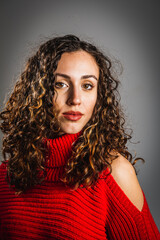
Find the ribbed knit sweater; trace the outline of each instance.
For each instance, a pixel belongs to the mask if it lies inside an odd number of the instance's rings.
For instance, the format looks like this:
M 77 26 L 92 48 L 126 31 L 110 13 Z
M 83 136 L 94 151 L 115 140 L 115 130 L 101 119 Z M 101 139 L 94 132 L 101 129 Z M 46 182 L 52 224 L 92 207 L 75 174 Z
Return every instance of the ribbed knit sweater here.
M 142 211 L 139 211 L 128 198 L 116 182 L 111 174 L 107 175 L 109 170 L 104 170 L 100 175 L 95 185 L 90 188 L 79 188 L 74 191 L 64 185 L 60 180 L 66 163 L 70 156 L 73 143 L 77 140 L 79 134 L 67 134 L 55 139 L 49 139 L 48 153 L 46 157 L 46 178 L 43 184 L 36 186 L 24 193 L 17 196 L 12 189 L 10 189 L 5 179 L 6 173 L 6 164 L 1 164 L 0 169 L 0 239 L 15 240 L 43 240 L 47 239 L 72 240 L 104 240 L 108 239 L 115 240 L 125 239 L 130 240 L 151 240 L 160 239 L 159 232 L 152 217 L 144 194 L 144 203 Z

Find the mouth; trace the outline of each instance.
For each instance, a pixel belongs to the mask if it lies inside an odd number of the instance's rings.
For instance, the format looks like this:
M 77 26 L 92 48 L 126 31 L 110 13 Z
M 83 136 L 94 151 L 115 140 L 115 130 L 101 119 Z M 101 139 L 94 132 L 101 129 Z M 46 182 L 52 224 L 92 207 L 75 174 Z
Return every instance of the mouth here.
M 63 115 L 67 120 L 74 121 L 78 121 L 80 119 L 82 119 L 80 118 L 84 115 L 80 112 L 68 111 L 70 112 L 64 112 Z

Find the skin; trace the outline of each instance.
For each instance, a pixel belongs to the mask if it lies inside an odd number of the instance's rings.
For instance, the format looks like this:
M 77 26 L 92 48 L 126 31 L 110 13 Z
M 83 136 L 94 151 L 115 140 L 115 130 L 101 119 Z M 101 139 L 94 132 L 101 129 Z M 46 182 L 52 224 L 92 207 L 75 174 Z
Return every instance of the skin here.
M 117 154 L 120 156 L 112 162 L 112 171 L 111 175 L 112 175 L 114 179 L 126 195 L 129 199 L 139 211 L 142 211 L 144 202 L 144 198 L 143 195 L 142 190 L 139 183 L 134 169 L 131 163 L 125 158 L 120 154 Z
M 61 130 L 60 134 L 64 134 L 66 133 L 73 134 L 81 131 L 86 124 L 90 119 L 92 115 L 94 107 L 96 103 L 97 97 L 97 92 L 99 73 L 99 68 L 94 59 L 91 55 L 84 51 L 78 51 L 71 53 L 64 53 L 61 58 L 58 64 L 57 68 L 55 72 L 55 87 L 56 93 L 53 99 L 53 104 L 58 116 L 58 119 L 60 124 Z M 143 207 L 144 201 L 143 194 L 140 186 L 134 169 L 131 163 L 125 158 L 121 154 L 117 153 L 119 157 L 112 162 L 112 175 L 114 179 L 125 194 L 138 210 L 141 211 Z M 76 121 L 72 121 L 67 119 L 63 116 L 63 112 L 72 111 L 79 111 L 83 114 L 82 118 Z M 92 75 L 92 77 L 83 78 L 87 75 Z
M 94 58 L 88 53 L 84 51 L 76 51 L 78 52 L 66 53 L 62 54 L 61 59 L 59 60 L 57 68 L 54 74 L 55 76 L 55 88 L 56 92 L 54 96 L 53 101 L 54 108 L 57 114 L 59 123 L 60 123 L 61 134 L 67 133 L 72 134 L 80 132 L 90 119 L 92 115 L 96 103 L 97 97 L 97 93 L 99 74 L 99 68 Z M 64 113 L 69 111 L 80 111 L 83 115 L 79 120 L 75 121 L 68 119 L 64 118 Z

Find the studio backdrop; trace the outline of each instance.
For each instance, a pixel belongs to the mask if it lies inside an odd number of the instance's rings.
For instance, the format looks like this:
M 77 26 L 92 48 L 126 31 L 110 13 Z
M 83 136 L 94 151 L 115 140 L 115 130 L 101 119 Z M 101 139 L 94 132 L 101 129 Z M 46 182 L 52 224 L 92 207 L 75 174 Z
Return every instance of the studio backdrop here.
M 138 176 L 141 186 L 144 191 L 153 216 L 158 227 L 160 226 L 159 206 L 160 198 L 159 184 L 160 180 L 160 175 L 159 138 L 160 134 L 159 121 L 160 117 L 159 104 L 159 91 L 160 87 L 159 78 L 159 45 L 160 39 L 158 30 L 160 18 L 159 15 L 159 1 L 152 0 L 132 1 L 106 1 L 108 0 L 76 1 L 32 0 L 19 0 L 11 1 L 3 0 L 0 4 L 0 22 L 1 26 L 0 49 L 0 109 L 1 111 L 17 79 L 23 70 L 27 58 L 32 55 L 37 50 L 39 45 L 51 37 L 69 34 L 74 34 L 81 38 L 94 44 L 100 48 L 104 53 L 108 54 L 117 66 L 117 69 L 121 83 L 120 87 L 121 103 L 126 116 L 126 127 L 131 127 L 133 130 L 132 141 L 128 145 L 129 150 L 134 154 L 145 159 L 145 164 L 137 163 Z M 123 73 L 118 66 L 118 61 L 120 61 L 123 67 Z M 0 162 L 3 159 L 1 154 Z

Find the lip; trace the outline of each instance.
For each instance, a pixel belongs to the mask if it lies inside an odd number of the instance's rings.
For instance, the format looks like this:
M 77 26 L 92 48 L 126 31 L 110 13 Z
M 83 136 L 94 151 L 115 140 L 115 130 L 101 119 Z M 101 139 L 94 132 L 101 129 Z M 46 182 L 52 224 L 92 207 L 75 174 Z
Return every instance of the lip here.
M 80 112 L 76 111 L 67 111 L 69 112 L 64 112 L 63 115 L 66 119 L 73 121 L 78 121 L 80 119 L 82 119 L 80 118 L 84 115 Z

